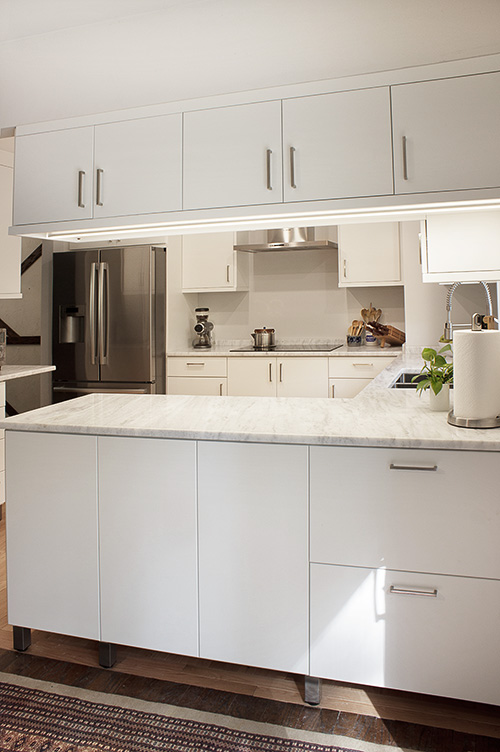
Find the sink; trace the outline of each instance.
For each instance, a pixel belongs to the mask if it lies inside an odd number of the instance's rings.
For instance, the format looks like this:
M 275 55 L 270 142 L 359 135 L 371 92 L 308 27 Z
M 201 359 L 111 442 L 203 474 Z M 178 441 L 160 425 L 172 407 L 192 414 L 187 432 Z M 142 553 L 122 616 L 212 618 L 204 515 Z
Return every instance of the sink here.
M 423 374 L 419 374 L 419 372 L 411 371 L 413 372 L 402 372 L 394 382 L 390 386 L 390 388 L 403 389 L 416 389 L 418 383 L 427 377 Z M 413 382 L 412 379 L 418 374 L 417 378 Z M 453 388 L 453 384 L 451 384 L 449 388 Z

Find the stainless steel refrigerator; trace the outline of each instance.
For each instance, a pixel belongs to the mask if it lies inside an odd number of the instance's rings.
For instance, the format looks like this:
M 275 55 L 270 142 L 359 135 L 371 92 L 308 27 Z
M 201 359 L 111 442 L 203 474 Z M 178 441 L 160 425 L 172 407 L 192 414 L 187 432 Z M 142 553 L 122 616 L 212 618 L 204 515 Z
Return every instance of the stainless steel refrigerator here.
M 56 252 L 53 257 L 53 363 L 56 367 L 53 377 L 53 402 L 58 402 L 92 392 L 106 392 L 144 394 L 165 392 L 165 353 L 166 249 L 149 246 L 127 246 L 129 247 Z

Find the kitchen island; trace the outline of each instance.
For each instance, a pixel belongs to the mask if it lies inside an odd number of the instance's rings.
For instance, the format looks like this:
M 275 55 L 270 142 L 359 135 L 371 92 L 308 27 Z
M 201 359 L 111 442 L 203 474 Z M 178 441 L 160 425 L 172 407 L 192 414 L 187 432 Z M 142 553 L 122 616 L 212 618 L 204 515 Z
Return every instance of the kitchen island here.
M 421 360 L 407 356 L 399 358 L 354 400 L 106 395 L 90 395 L 3 421 L 7 438 L 8 528 L 8 621 L 15 626 L 16 648 L 26 649 L 32 628 L 99 640 L 101 664 L 111 665 L 120 644 L 304 674 L 307 702 L 318 702 L 320 677 L 500 704 L 498 621 L 500 617 L 500 512 L 498 508 L 500 429 L 476 431 L 448 426 L 445 413 L 430 413 L 423 396 L 386 388 L 403 369 L 419 371 Z M 29 452 L 35 472 L 28 477 L 22 460 Z

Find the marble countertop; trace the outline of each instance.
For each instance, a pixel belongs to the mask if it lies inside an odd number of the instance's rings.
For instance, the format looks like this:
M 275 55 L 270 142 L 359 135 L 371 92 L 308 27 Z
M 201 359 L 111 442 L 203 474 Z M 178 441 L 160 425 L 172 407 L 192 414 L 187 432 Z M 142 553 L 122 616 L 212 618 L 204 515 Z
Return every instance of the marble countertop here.
M 55 370 L 55 366 L 51 365 L 3 365 L 0 369 L 0 382 L 3 382 L 11 380 L 45 373 Z
M 419 352 L 399 356 L 354 399 L 223 397 L 160 395 L 114 395 L 92 394 L 67 402 L 49 406 L 3 420 L 0 427 L 5 429 L 103 435 L 304 444 L 500 451 L 500 429 L 478 430 L 453 427 L 446 422 L 447 414 L 429 411 L 427 393 L 420 397 L 412 390 L 397 390 L 387 388 L 403 370 L 419 372 L 422 362 Z
M 332 345 L 341 345 L 340 348 L 330 351 L 289 351 L 283 350 L 277 351 L 273 350 L 234 352 L 238 348 L 247 347 L 252 343 L 247 340 L 235 340 L 216 343 L 210 349 L 192 348 L 187 350 L 167 351 L 167 357 L 233 357 L 237 356 L 250 357 L 268 357 L 272 356 L 281 357 L 343 357 L 348 356 L 393 357 L 402 354 L 402 348 L 387 346 L 383 348 L 377 345 L 373 346 L 347 347 L 344 340 L 331 340 Z M 279 346 L 298 345 L 330 344 L 329 340 L 309 340 L 280 341 Z

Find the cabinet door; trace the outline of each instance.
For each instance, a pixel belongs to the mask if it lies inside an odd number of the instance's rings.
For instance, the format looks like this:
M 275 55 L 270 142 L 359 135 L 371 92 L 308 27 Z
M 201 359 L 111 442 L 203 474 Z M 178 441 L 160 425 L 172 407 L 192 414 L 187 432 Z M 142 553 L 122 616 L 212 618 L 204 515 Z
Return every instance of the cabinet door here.
M 182 292 L 234 289 L 236 251 L 234 251 L 234 233 L 221 233 L 196 234 L 183 236 L 182 241 Z
M 427 575 L 404 571 L 311 565 L 311 674 L 335 680 L 445 696 L 498 705 L 500 701 L 498 678 L 500 667 L 500 656 L 497 624 L 500 617 L 500 582 L 493 580 Z
M 338 231 L 339 247 L 339 286 L 376 285 L 388 285 L 401 282 L 400 253 L 399 224 L 390 222 L 340 226 Z
M 290 357 L 277 359 L 277 397 L 328 397 L 328 358 L 303 357 Z
M 329 397 L 334 398 L 353 398 L 358 394 L 370 383 L 372 379 L 356 378 L 329 378 Z
M 199 442 L 199 481 L 200 633 L 200 657 L 307 674 L 307 610 L 308 588 L 307 553 L 307 447 L 255 444 Z
M 182 114 L 171 115 L 139 119 L 95 126 L 95 171 L 96 189 L 94 195 L 94 217 L 142 214 L 179 210 L 182 206 L 181 184 L 182 178 Z
M 89 218 L 92 218 L 92 183 L 93 127 L 90 126 L 16 137 L 15 156 L 14 206 L 14 225 Z
M 248 357 L 228 357 L 228 396 L 262 396 L 275 397 L 277 392 L 277 363 L 276 358 L 246 356 Z
M 13 178 L 13 171 L 12 167 L 2 163 L 2 153 L 0 150 L 0 260 L 2 272 L 0 276 L 0 298 L 21 297 L 21 238 L 8 234 L 8 229 L 12 222 Z
M 498 139 L 498 123 L 500 119 L 500 72 L 393 86 L 392 91 L 396 193 L 407 193 L 496 187 L 500 185 L 500 149 Z
M 97 508 L 97 494 L 96 437 L 6 431 L 7 492 L 8 502 L 7 529 L 8 567 L 8 618 L 10 624 L 92 639 L 99 639 Z
M 284 192 L 285 201 L 295 201 L 393 194 L 390 98 L 388 88 L 384 87 L 283 100 L 284 160 L 285 175 Z
M 193 655 L 197 655 L 197 565 L 196 542 L 196 442 L 170 440 L 99 437 L 99 502 L 101 593 L 101 620 L 102 640 L 157 650 Z
M 167 394 L 189 395 L 223 396 L 227 394 L 227 379 L 211 377 L 206 378 L 202 377 L 198 378 L 194 377 L 167 377 Z
M 184 209 L 219 207 L 274 203 L 282 201 L 281 160 L 281 101 L 266 102 L 190 112 L 184 113 Z

